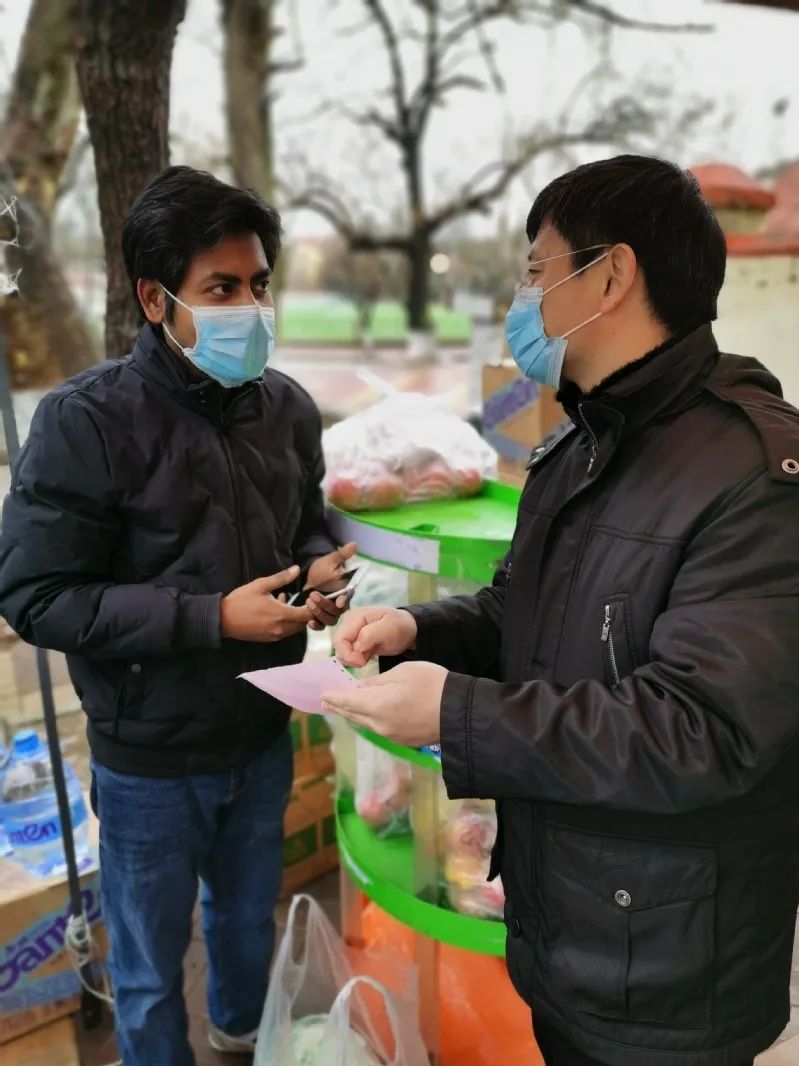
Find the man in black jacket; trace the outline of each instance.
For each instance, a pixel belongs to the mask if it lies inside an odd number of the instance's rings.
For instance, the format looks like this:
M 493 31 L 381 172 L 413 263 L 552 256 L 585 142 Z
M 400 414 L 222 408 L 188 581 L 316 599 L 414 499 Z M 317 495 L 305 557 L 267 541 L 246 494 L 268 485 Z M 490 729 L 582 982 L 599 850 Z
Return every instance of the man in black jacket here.
M 530 274 L 507 319 L 508 342 L 521 370 L 540 382 L 558 382 L 571 425 L 533 454 L 511 549 L 491 587 L 467 597 L 401 610 L 358 611 L 342 625 L 337 653 L 355 666 L 374 654 L 411 658 L 352 695 L 329 693 L 329 707 L 398 741 L 415 745 L 441 741 L 444 777 L 451 797 L 496 797 L 500 824 L 491 875 L 501 873 L 507 896 L 508 965 L 518 991 L 532 1006 L 540 1045 L 550 1066 L 742 1066 L 776 1039 L 787 1020 L 790 960 L 799 887 L 799 413 L 781 399 L 779 383 L 754 360 L 719 354 L 710 328 L 725 267 L 724 237 L 691 176 L 660 160 L 624 157 L 586 165 L 556 180 L 539 195 L 529 216 Z
M 258 197 L 183 166 L 167 170 L 141 194 L 124 224 L 125 263 L 143 324 L 131 356 L 93 368 L 52 391 L 39 405 L 4 508 L 0 559 L 0 608 L 10 625 L 29 643 L 64 652 L 86 714 L 93 759 L 93 803 L 100 819 L 101 866 L 118 1039 L 125 1066 L 186 1066 L 193 1062 L 182 995 L 183 958 L 189 945 L 198 874 L 202 880 L 203 921 L 209 954 L 210 1040 L 220 1050 L 251 1051 L 263 1004 L 275 931 L 272 913 L 282 875 L 282 819 L 293 775 L 287 708 L 236 678 L 244 671 L 301 662 L 307 625 L 329 624 L 340 611 L 315 596 L 308 607 L 289 607 L 284 595 L 304 584 L 317 585 L 338 576 L 355 545 L 337 551 L 326 528 L 320 483 L 323 475 L 320 416 L 312 400 L 292 380 L 265 366 L 274 346 L 274 311 L 268 285 L 281 240 L 279 216 Z

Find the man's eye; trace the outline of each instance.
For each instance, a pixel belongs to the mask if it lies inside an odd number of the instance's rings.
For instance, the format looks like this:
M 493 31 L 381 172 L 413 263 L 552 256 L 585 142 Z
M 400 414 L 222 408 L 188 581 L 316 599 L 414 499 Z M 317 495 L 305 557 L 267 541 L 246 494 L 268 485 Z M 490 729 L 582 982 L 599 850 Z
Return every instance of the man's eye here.
M 209 290 L 211 294 L 221 297 L 224 297 L 232 295 L 233 287 L 230 283 L 220 283 Z
M 257 282 L 254 287 L 254 292 L 257 294 L 262 294 L 266 293 L 269 289 L 270 285 L 270 280 L 268 277 Z

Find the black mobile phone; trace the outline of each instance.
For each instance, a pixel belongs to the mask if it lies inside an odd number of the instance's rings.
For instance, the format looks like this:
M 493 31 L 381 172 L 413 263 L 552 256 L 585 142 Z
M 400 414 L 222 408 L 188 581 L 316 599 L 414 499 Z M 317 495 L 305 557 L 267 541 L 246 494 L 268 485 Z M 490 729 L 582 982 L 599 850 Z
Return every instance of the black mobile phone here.
M 289 601 L 289 605 L 297 607 L 304 606 L 310 594 L 316 592 L 335 602 L 342 594 L 351 597 L 357 585 L 356 575 L 361 571 L 359 567 L 342 574 L 334 581 L 320 587 L 303 589 L 294 595 Z

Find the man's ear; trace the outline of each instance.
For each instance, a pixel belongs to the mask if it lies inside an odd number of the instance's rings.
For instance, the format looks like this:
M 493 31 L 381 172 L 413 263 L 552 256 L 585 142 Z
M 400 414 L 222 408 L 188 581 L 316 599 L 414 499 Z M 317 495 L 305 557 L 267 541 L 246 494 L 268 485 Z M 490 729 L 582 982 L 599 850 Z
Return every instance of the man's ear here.
M 625 298 L 635 282 L 637 271 L 637 260 L 634 252 L 628 244 L 616 244 L 610 249 L 607 259 L 606 284 L 600 310 L 605 314 L 616 309 Z
M 163 287 L 157 281 L 140 278 L 137 282 L 136 290 L 140 303 L 149 322 L 153 324 L 160 324 L 164 321 L 166 310 L 166 297 Z

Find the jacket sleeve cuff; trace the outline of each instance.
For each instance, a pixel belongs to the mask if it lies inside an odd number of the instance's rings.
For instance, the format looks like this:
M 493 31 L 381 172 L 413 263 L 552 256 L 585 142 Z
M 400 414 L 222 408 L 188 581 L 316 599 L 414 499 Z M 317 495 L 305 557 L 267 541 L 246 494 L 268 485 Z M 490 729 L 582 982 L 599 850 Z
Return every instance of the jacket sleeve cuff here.
M 440 662 L 436 657 L 436 627 L 434 613 L 425 602 L 401 609 L 412 616 L 417 624 L 417 640 L 409 654 L 409 658 L 417 659 L 421 662 L 430 663 Z
M 441 739 L 442 773 L 450 799 L 476 798 L 472 749 L 472 704 L 477 679 L 451 672 L 446 679 L 442 697 L 440 727 Z
M 221 594 L 198 595 L 182 594 L 180 598 L 179 630 L 178 639 L 180 649 L 200 648 L 217 649 L 221 646 Z

